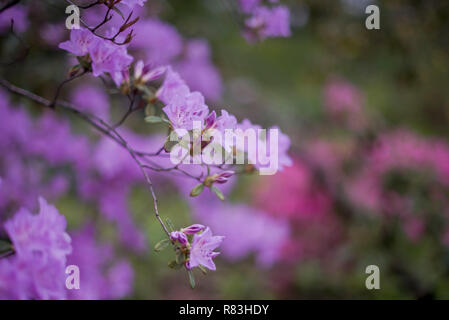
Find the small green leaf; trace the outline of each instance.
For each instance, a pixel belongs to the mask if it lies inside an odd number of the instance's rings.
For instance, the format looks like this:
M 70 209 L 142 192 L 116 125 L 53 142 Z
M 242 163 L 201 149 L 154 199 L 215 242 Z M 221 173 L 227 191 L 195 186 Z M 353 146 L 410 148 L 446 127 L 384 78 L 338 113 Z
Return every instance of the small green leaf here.
M 186 259 L 185 260 L 185 256 L 183 252 L 178 251 L 176 255 L 176 261 L 178 264 L 183 265 Z
M 5 253 L 9 251 L 13 250 L 12 244 L 10 242 L 2 240 L 0 240 L 0 253 Z
M 222 202 L 223 200 L 224 202 L 225 198 L 223 194 L 217 187 L 213 186 L 212 185 L 211 189 Z
M 166 222 L 170 230 L 170 231 L 174 231 L 175 229 L 174 225 L 173 224 L 169 218 L 166 218 Z
M 168 264 L 168 267 L 176 270 L 181 268 L 184 265 L 180 264 L 179 264 L 174 260 L 172 261 Z
M 160 241 L 154 246 L 154 250 L 157 252 L 159 252 L 163 250 L 169 245 L 171 241 L 169 239 L 165 239 Z
M 160 118 L 162 117 L 154 116 L 147 116 L 146 118 L 145 116 L 145 121 L 149 123 L 160 123 L 164 122 L 164 119 Z
M 191 197 L 195 197 L 199 195 L 203 192 L 204 188 L 204 184 L 201 183 L 196 186 L 191 190 L 190 195 Z
M 116 12 L 121 16 L 124 21 L 125 19 L 125 18 L 123 14 L 118 8 L 114 6 L 112 9 Z
M 195 280 L 192 270 L 188 270 L 189 280 L 190 285 L 193 290 L 195 287 Z
M 177 145 L 179 143 L 176 141 L 170 141 L 168 138 L 164 144 L 164 150 L 167 152 L 172 152 L 170 151 L 174 148 L 173 147 Z
M 207 273 L 207 269 L 201 265 L 198 265 L 199 269 L 201 270 L 204 275 L 208 274 Z

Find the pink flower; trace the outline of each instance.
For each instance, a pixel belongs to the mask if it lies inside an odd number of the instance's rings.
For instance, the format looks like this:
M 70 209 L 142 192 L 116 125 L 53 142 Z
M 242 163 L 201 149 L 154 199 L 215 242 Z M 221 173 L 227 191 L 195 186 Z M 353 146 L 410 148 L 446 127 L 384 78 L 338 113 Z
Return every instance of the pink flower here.
M 190 252 L 190 258 L 186 265 L 187 269 L 191 269 L 197 266 L 201 265 L 211 270 L 216 270 L 216 266 L 212 260 L 220 254 L 213 251 L 215 249 L 221 244 L 224 238 L 223 236 L 213 236 L 211 231 L 208 226 L 203 233 L 194 235 L 192 246 Z

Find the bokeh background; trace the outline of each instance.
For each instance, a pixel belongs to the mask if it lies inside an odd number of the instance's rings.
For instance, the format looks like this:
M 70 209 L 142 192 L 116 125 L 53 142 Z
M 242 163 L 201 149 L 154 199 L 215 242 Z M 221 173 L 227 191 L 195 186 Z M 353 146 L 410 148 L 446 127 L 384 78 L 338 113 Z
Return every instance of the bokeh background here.
M 142 183 L 128 182 L 127 162 L 120 160 L 114 148 L 97 146 L 90 159 L 110 168 L 96 173 L 94 181 L 103 181 L 103 196 L 98 202 L 82 192 L 80 174 L 73 163 L 34 160 L 23 152 L 18 154 L 24 168 L 45 166 L 45 173 L 36 183 L 50 183 L 55 176 L 66 176 L 64 191 L 44 194 L 68 220 L 68 231 L 79 238 L 78 261 L 84 257 L 93 298 L 107 298 L 112 286 L 122 294 L 115 297 L 141 299 L 306 299 L 314 298 L 369 299 L 449 298 L 449 102 L 447 95 L 449 79 L 449 5 L 446 1 L 428 0 L 350 1 L 301 0 L 281 1 L 290 8 L 292 37 L 267 39 L 259 43 L 247 43 L 241 32 L 243 18 L 233 0 L 151 0 L 145 5 L 140 22 L 157 17 L 174 28 L 186 46 L 194 39 L 204 39 L 210 45 L 210 56 L 194 65 L 186 50 L 169 63 L 176 64 L 187 82 L 204 93 L 210 106 L 216 109 L 226 108 L 240 120 L 248 118 L 266 128 L 276 125 L 291 138 L 290 154 L 295 164 L 274 176 L 244 175 L 235 179 L 225 192 L 229 195 L 224 204 L 201 197 L 193 202 L 188 196 L 190 183 L 154 175 L 161 213 L 179 227 L 197 222 L 209 224 L 217 234 L 227 233 L 222 255 L 216 259 L 217 271 L 205 275 L 196 271 L 197 287 L 190 290 L 186 271 L 169 269 L 166 264 L 173 259 L 173 251 L 155 252 L 151 249 L 164 235 L 153 215 L 151 198 Z M 16 25 L 17 38 L 3 24 L 0 44 L 1 62 L 24 56 L 18 63 L 2 63 L 0 75 L 9 81 L 49 98 L 74 62 L 56 45 L 70 36 L 64 26 L 64 1 L 25 1 L 27 12 L 26 26 Z M 112 119 L 119 119 L 126 109 L 123 98 L 103 89 L 101 81 L 90 77 L 74 81 L 62 91 L 62 97 L 98 109 Z M 40 122 L 48 136 L 61 119 L 69 119 L 68 130 L 101 144 L 101 137 L 79 121 L 59 112 L 56 118 Z M 163 127 L 151 127 L 143 121 L 143 112 L 131 115 L 125 126 L 143 137 L 164 133 Z M 125 220 L 143 233 L 142 245 L 134 251 L 120 239 L 120 225 Z M 366 30 L 364 8 L 370 4 L 379 5 L 381 30 Z M 376 264 L 381 270 L 381 290 L 366 290 L 365 267 Z M 11 106 L 22 104 L 35 121 L 47 116 L 47 111 L 27 101 L 11 95 Z M 134 50 L 147 50 L 145 42 L 158 37 L 162 47 L 170 35 L 149 33 Z M 0 153 L 0 176 L 5 177 L 12 169 L 4 148 Z M 11 216 L 22 201 L 2 201 L 2 217 Z M 130 219 L 115 219 L 121 209 Z M 27 206 L 36 209 L 37 200 L 34 196 Z M 96 289 L 97 281 L 108 288 Z M 66 140 L 52 147 L 71 144 Z M 16 188 L 23 191 L 31 184 Z M 117 161 L 123 168 L 113 168 Z M 83 232 L 92 236 L 81 237 Z

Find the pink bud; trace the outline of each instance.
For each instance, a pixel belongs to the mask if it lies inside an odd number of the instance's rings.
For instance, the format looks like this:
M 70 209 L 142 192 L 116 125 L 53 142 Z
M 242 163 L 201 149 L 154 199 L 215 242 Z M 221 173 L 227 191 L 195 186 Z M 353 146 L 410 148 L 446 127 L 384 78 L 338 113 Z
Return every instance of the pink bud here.
M 214 180 L 218 183 L 221 184 L 226 183 L 229 179 L 229 178 L 235 174 L 235 172 L 233 171 L 224 171 L 216 176 Z
M 173 241 L 177 241 L 181 244 L 184 245 L 188 243 L 188 241 L 187 237 L 184 233 L 177 231 L 175 231 L 170 233 L 170 239 Z
M 194 234 L 204 230 L 205 228 L 206 227 L 200 224 L 194 224 L 190 226 L 185 228 L 181 229 L 181 232 L 185 234 Z

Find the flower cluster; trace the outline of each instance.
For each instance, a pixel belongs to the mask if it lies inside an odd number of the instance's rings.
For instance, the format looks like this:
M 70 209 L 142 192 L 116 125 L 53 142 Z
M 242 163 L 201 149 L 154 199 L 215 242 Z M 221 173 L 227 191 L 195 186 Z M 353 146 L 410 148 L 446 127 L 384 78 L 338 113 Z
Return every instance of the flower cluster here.
M 97 77 L 105 73 L 109 73 L 113 77 L 119 77 L 122 73 L 130 64 L 133 60 L 133 57 L 128 54 L 126 46 L 118 45 L 106 39 L 104 39 L 94 35 L 90 30 L 82 28 L 80 29 L 72 29 L 70 36 L 70 40 L 63 42 L 59 45 L 60 48 L 69 52 L 78 57 L 82 57 L 81 63 L 89 64 L 92 70 L 92 74 Z
M 66 232 L 66 220 L 57 210 L 54 206 L 48 204 L 45 199 L 39 198 L 40 210 L 38 214 L 34 215 L 26 209 L 22 208 L 9 220 L 3 225 L 12 243 L 14 255 L 9 258 L 0 260 L 0 297 L 8 299 L 62 299 L 66 297 L 65 286 L 65 269 L 67 257 L 72 251 L 71 238 Z

